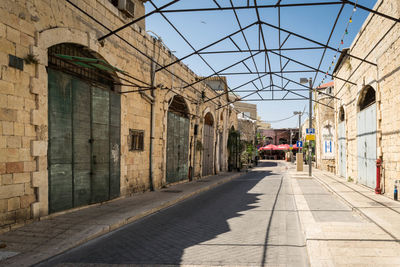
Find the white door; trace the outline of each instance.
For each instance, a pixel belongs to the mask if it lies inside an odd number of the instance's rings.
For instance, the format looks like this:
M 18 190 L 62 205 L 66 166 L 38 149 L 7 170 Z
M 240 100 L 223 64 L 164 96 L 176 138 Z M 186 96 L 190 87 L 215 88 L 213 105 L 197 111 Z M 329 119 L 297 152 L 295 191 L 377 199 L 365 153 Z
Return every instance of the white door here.
M 344 121 L 338 124 L 338 139 L 339 159 L 339 172 L 340 176 L 345 177 L 346 177 L 346 132 L 345 123 Z
M 358 153 L 357 151 L 358 159 L 358 180 L 360 183 L 372 188 L 376 188 L 376 104 L 373 104 L 358 113 L 357 118 L 357 145 Z

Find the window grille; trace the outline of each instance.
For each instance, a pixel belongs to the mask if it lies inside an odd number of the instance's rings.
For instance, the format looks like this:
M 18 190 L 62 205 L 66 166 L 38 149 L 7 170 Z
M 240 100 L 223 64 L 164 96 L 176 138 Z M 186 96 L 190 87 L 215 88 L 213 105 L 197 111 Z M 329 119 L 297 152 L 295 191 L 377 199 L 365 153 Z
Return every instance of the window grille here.
M 130 141 L 130 151 L 143 151 L 144 149 L 144 131 L 142 130 L 134 130 L 130 129 L 129 133 Z

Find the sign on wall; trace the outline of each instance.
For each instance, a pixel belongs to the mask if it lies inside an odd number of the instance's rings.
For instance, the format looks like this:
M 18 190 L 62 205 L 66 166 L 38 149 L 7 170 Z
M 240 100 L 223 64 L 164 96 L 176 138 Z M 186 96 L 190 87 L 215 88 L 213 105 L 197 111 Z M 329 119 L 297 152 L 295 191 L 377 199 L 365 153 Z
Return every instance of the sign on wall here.
M 334 152 L 334 138 L 333 129 L 332 125 L 328 124 L 329 125 L 324 126 L 322 130 L 322 147 L 323 145 L 322 152 L 323 152 L 322 157 L 325 159 L 331 159 L 335 157 Z

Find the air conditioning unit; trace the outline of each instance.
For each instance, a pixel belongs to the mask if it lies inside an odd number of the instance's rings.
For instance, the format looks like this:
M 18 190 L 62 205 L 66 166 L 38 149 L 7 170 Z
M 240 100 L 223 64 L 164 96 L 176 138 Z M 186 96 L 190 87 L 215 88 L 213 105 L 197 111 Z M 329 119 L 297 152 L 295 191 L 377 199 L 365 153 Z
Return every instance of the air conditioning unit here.
M 125 13 L 127 15 L 131 17 L 134 17 L 134 13 L 135 5 L 133 1 L 134 0 L 118 0 L 118 9 Z

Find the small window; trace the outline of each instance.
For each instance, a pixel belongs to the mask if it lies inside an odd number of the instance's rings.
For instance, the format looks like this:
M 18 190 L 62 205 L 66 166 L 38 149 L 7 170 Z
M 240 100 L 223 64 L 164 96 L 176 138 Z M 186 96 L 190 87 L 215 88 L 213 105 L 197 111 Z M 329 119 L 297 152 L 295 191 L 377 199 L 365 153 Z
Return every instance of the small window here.
M 130 151 L 143 151 L 144 149 L 144 131 L 142 130 L 134 130 L 130 129 L 129 131 L 130 147 Z

